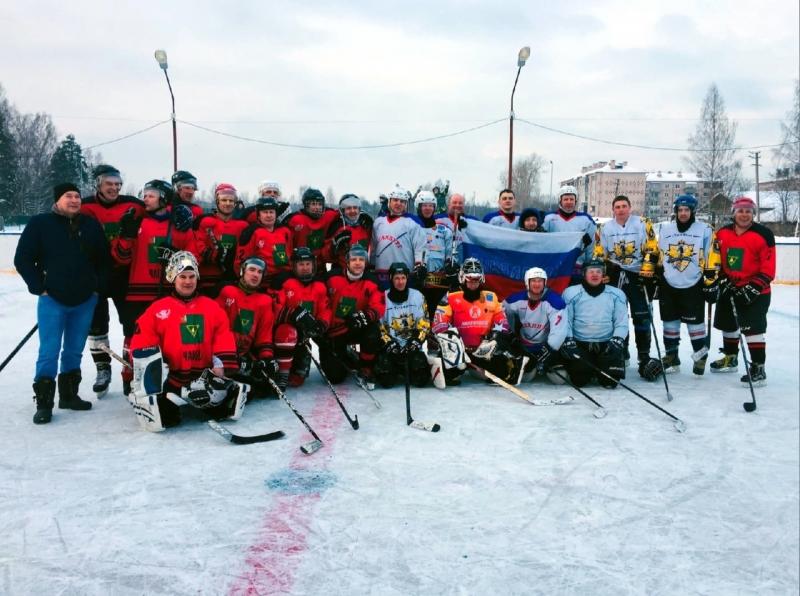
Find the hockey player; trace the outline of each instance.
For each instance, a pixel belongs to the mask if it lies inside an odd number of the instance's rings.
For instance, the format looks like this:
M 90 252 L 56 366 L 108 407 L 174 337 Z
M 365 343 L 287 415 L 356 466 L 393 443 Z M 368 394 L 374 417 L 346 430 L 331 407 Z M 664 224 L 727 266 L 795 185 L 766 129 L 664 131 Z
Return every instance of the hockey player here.
M 118 319 L 122 325 L 122 314 L 127 288 L 129 272 L 127 266 L 117 264 L 112 267 L 106 294 L 98 297 L 89 333 L 88 342 L 92 358 L 96 366 L 97 374 L 92 390 L 100 397 L 107 392 L 111 379 L 111 358 L 102 348 L 110 347 L 108 335 L 110 318 L 108 299 L 113 300 Z M 106 239 L 109 244 L 118 236 L 121 217 L 132 208 L 135 217 L 139 218 L 144 215 L 144 205 L 141 200 L 131 196 L 120 194 L 122 179 L 120 172 L 111 165 L 101 164 L 94 168 L 95 185 L 96 189 L 95 194 L 82 200 L 81 213 L 97 220 L 103 228 Z M 123 369 L 123 377 L 128 373 Z
M 424 267 L 423 260 L 424 238 L 420 226 L 411 218 L 406 216 L 406 212 L 409 196 L 406 190 L 396 186 L 388 195 L 388 201 L 389 215 L 378 217 L 375 221 L 372 234 L 372 253 L 371 258 L 375 271 L 375 275 L 382 291 L 389 287 L 388 272 L 390 265 L 396 262 L 403 262 L 414 271 L 414 276 L 419 279 L 424 279 L 427 272 Z
M 461 235 L 460 231 L 467 227 L 469 220 L 478 220 L 473 216 L 465 214 L 465 199 L 463 195 L 459 193 L 453 193 L 448 200 L 446 212 L 439 213 L 435 216 L 435 220 L 449 226 L 453 234 L 453 241 L 457 247 L 454 250 L 456 264 L 463 262 L 463 252 L 461 244 Z
M 320 342 L 320 360 L 322 368 L 332 383 L 341 383 L 347 375 L 348 369 L 358 367 L 361 377 L 368 381 L 372 380 L 374 357 L 381 345 L 379 322 L 385 311 L 385 295 L 379 288 L 373 276 L 366 272 L 368 254 L 360 245 L 353 245 L 348 253 L 347 263 L 344 272 L 332 271 L 328 278 L 327 284 L 332 316 L 331 324 L 326 336 L 326 341 Z M 354 344 L 360 344 L 357 363 L 351 360 L 351 351 Z M 410 223 L 416 226 L 409 218 Z
M 51 211 L 34 216 L 23 230 L 15 253 L 14 264 L 31 294 L 38 296 L 36 311 L 39 341 L 39 349 L 33 385 L 36 411 L 32 421 L 37 425 L 51 422 L 58 371 L 59 409 L 91 410 L 92 404 L 78 396 L 81 374 L 81 359 L 98 295 L 104 295 L 110 268 L 109 249 L 102 229 L 96 220 L 81 213 L 81 199 L 78 187 L 70 183 L 61 183 L 53 188 L 54 203 Z M 6 320 L 6 331 L 13 327 L 13 321 Z
M 711 249 L 712 231 L 708 225 L 695 220 L 697 200 L 693 195 L 679 195 L 674 202 L 675 221 L 661 225 L 659 236 L 660 262 L 663 269 L 663 282 L 659 287 L 660 316 L 663 323 L 663 339 L 665 352 L 662 363 L 665 373 L 677 372 L 680 368 L 679 347 L 681 322 L 686 323 L 693 351 L 693 373 L 700 376 L 704 373 L 707 356 L 703 287 L 703 262 Z
M 195 237 L 191 227 L 192 216 L 189 207 L 178 204 L 171 212 L 166 208 L 173 198 L 171 185 L 161 180 L 153 180 L 145 184 L 142 192 L 145 214 L 143 219 L 137 218 L 131 209 L 120 220 L 119 236 L 111 242 L 111 255 L 117 263 L 130 266 L 126 297 L 121 316 L 125 341 L 122 355 L 128 360 L 128 348 L 136 320 L 152 301 L 164 294 L 163 273 L 172 253 L 178 250 L 188 250 L 196 253 Z M 132 377 L 130 368 L 123 370 L 123 393 L 128 394 Z
M 262 278 L 266 268 L 265 262 L 258 256 L 248 256 L 241 263 L 238 284 L 223 286 L 216 301 L 226 313 L 235 338 L 240 370 L 239 379 L 251 384 L 253 388 L 250 392 L 250 397 L 267 394 L 270 387 L 267 377 L 277 379 L 278 365 L 274 359 L 273 338 L 274 315 L 272 298 L 267 294 L 260 292 Z
M 236 189 L 232 184 L 220 183 L 215 188 L 216 213 L 201 216 L 197 228 L 196 238 L 198 251 L 200 255 L 200 292 L 213 298 L 217 296 L 222 285 L 236 279 L 235 260 L 240 237 L 247 225 L 245 221 L 234 219 L 234 212 L 238 198 Z
M 753 221 L 757 205 L 749 197 L 741 196 L 732 201 L 733 222 L 721 228 L 717 234 L 722 262 L 722 288 L 715 312 L 714 326 L 723 332 L 723 357 L 709 365 L 713 372 L 736 372 L 738 365 L 737 353 L 740 339 L 740 332 L 744 334 L 750 352 L 751 368 L 741 378 L 742 383 L 748 383 L 748 374 L 755 387 L 767 384 L 765 371 L 767 314 L 771 297 L 771 283 L 775 276 L 775 242 L 773 234 L 767 227 Z M 735 302 L 740 328 L 736 324 L 731 303 L 731 295 Z
M 376 358 L 374 370 L 376 381 L 382 386 L 388 388 L 393 387 L 399 375 L 404 375 L 405 364 L 407 360 L 410 380 L 416 387 L 424 387 L 431 379 L 427 357 L 422 348 L 430 329 L 425 299 L 422 293 L 408 286 L 411 271 L 405 263 L 393 263 L 389 269 L 390 288 L 385 293 L 386 310 L 381 319 L 381 338 L 384 344 Z
M 610 283 L 623 291 L 630 307 L 638 358 L 638 369 L 640 376 L 651 382 L 657 380 L 662 371 L 661 362 L 650 357 L 651 339 L 651 314 L 644 292 L 653 293 L 650 286 L 653 280 L 653 269 L 647 277 L 644 268 L 645 259 L 650 259 L 650 265 L 654 269 L 657 256 L 658 246 L 649 221 L 641 217 L 631 215 L 630 199 L 623 195 L 618 195 L 612 202 L 614 218 L 603 225 L 600 237 L 600 243 L 608 263 Z M 628 340 L 625 344 L 626 361 L 628 357 Z
M 510 229 L 518 229 L 520 226 L 520 214 L 514 211 L 516 204 L 516 200 L 513 190 L 508 187 L 500 191 L 498 199 L 498 210 L 487 213 L 483 218 L 482 222 Z
M 203 214 L 203 210 L 201 206 L 193 202 L 198 187 L 196 177 L 187 171 L 179 170 L 173 174 L 171 180 L 173 188 L 178 204 L 183 204 L 190 208 L 194 220 L 197 221 Z
M 572 279 L 573 284 L 582 283 L 582 263 L 592 257 L 596 228 L 596 224 L 588 213 L 576 211 L 577 197 L 577 191 L 574 186 L 566 185 L 559 189 L 557 210 L 544 216 L 541 228 L 546 232 L 584 232 L 584 253 L 577 258 Z
M 332 264 L 342 270 L 345 268 L 346 255 L 352 245 L 359 244 L 369 252 L 372 235 L 373 221 L 372 217 L 361 210 L 361 199 L 355 194 L 347 193 L 340 198 L 339 205 L 340 217 L 334 220 L 328 229 L 323 252 L 324 262 Z
M 526 208 L 521 213 L 519 221 L 519 229 L 523 231 L 534 232 L 544 232 L 545 230 L 541 227 L 540 222 L 542 217 L 539 211 L 533 208 Z
M 272 281 L 272 289 L 276 297 L 276 327 L 274 333 L 275 348 L 279 369 L 278 384 L 283 390 L 286 386 L 297 387 L 302 385 L 309 374 L 311 359 L 304 345 L 310 345 L 308 340 L 320 341 L 329 327 L 331 320 L 327 288 L 323 282 L 316 279 L 316 261 L 309 247 L 295 248 L 292 254 L 292 274 L 283 273 Z
M 436 199 L 431 191 L 419 191 L 417 198 L 417 214 L 414 218 L 421 227 L 424 239 L 423 258 L 423 263 L 426 273 L 424 280 L 418 280 L 417 284 L 425 298 L 428 310 L 427 317 L 432 320 L 436 307 L 443 296 L 447 293 L 448 289 L 456 287 L 458 283 L 458 265 L 454 262 L 453 247 L 453 232 L 450 226 L 434 218 Z
M 339 211 L 325 207 L 325 198 L 321 191 L 315 188 L 307 188 L 302 195 L 302 209 L 288 216 L 285 223 L 293 235 L 292 242 L 293 247 L 309 247 L 316 258 L 318 266 L 323 263 L 322 252 L 328 228 L 339 215 Z
M 195 256 L 187 251 L 177 251 L 171 255 L 166 271 L 166 280 L 172 287 L 171 295 L 152 302 L 138 320 L 131 344 L 136 379 L 131 401 L 143 427 L 154 432 L 178 425 L 181 419 L 178 403 L 186 402 L 207 412 L 213 418 L 239 418 L 247 395 L 240 385 L 222 375 L 234 375 L 238 370 L 235 341 L 226 314 L 215 301 L 196 292 L 199 268 Z M 160 377 L 161 359 L 167 365 L 168 375 L 161 388 L 151 381 L 151 374 Z
M 454 359 L 448 355 L 450 342 L 461 343 L 467 354 L 476 365 L 493 373 L 508 382 L 517 382 L 520 373 L 521 357 L 511 353 L 512 339 L 509 324 L 500 302 L 494 292 L 482 289 L 485 279 L 482 265 L 478 259 L 470 257 L 462 264 L 459 274 L 460 290 L 450 292 L 437 308 L 432 329 L 440 346 L 447 385 L 457 385 L 464 368 L 459 365 L 452 366 Z
M 511 330 L 519 340 L 522 349 L 530 358 L 525 368 L 524 380 L 532 380 L 536 373 L 545 374 L 561 363 L 558 353 L 566 336 L 568 326 L 565 311 L 566 305 L 560 294 L 546 287 L 547 275 L 543 269 L 536 267 L 527 270 L 524 276 L 525 290 L 514 293 L 502 303 Z M 564 382 L 556 375 L 549 375 L 550 380 L 558 384 Z
M 616 383 L 603 375 L 597 375 L 588 363 L 593 364 L 615 379 L 625 379 L 624 352 L 625 338 L 628 334 L 628 320 L 625 294 L 620 290 L 603 283 L 605 268 L 603 260 L 592 259 L 583 264 L 584 279 L 581 284 L 568 287 L 562 295 L 567 307 L 567 336 L 561 347 L 561 354 L 565 360 L 571 383 L 579 387 L 588 384 L 594 376 L 604 388 L 616 388 Z
M 264 197 L 255 206 L 257 221 L 249 226 L 241 233 L 235 267 L 239 267 L 243 258 L 250 255 L 259 256 L 266 264 L 266 269 L 262 283 L 263 288 L 269 288 L 274 277 L 291 270 L 290 258 L 293 248 L 293 234 L 289 228 L 277 222 L 279 206 L 276 200 L 270 197 Z

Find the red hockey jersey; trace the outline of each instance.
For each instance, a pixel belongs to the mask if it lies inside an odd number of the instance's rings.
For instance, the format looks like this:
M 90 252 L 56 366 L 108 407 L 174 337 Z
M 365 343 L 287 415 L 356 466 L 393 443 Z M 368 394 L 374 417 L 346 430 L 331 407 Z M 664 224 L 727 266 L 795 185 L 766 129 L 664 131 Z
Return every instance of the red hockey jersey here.
M 218 263 L 220 246 L 225 246 L 235 258 L 241 234 L 247 227 L 247 223 L 242 220 L 230 219 L 226 222 L 217 215 L 203 215 L 197 226 L 196 238 L 197 250 L 200 256 L 200 282 L 203 287 L 213 287 L 224 275 Z M 233 258 L 230 262 L 233 270 L 224 272 L 225 277 L 235 280 L 238 276 L 238 265 Z
M 365 312 L 370 321 L 378 321 L 383 315 L 385 311 L 385 294 L 379 289 L 376 281 L 371 275 L 365 274 L 358 280 L 350 281 L 345 272 L 330 275 L 327 282 L 332 318 L 329 335 L 333 337 L 347 333 L 345 321 L 350 314 L 360 310 Z
M 307 284 L 303 283 L 295 277 L 286 276 L 278 285 L 275 291 L 276 301 L 275 308 L 277 323 L 290 322 L 289 317 L 298 306 L 302 306 L 327 328 L 331 322 L 331 310 L 329 304 L 327 287 L 322 282 L 314 280 Z
M 717 239 L 719 244 L 722 263 L 722 269 L 725 275 L 736 286 L 742 286 L 748 283 L 752 283 L 760 288 L 762 294 L 770 293 L 770 284 L 775 277 L 776 265 L 776 252 L 774 235 L 769 229 L 758 223 L 753 223 L 751 227 L 741 235 L 737 234 L 733 224 L 726 225 L 717 232 Z
M 291 232 L 287 227 L 280 225 L 270 231 L 266 227 L 256 224 L 248 227 L 241 235 L 241 242 L 237 251 L 236 262 L 237 271 L 242 260 L 249 256 L 256 255 L 264 260 L 267 268 L 262 283 L 262 287 L 268 287 L 270 280 L 281 273 L 291 271 L 290 257 L 294 246 Z
M 293 247 L 307 247 L 311 249 L 319 264 L 323 263 L 322 253 L 328 228 L 339 215 L 339 211 L 331 208 L 326 208 L 318 219 L 314 219 L 301 210 L 290 215 L 286 221 L 286 225 L 292 233 Z
M 223 287 L 217 299 L 217 303 L 222 307 L 226 314 L 235 338 L 236 346 L 239 357 L 248 356 L 257 359 L 273 357 L 273 330 L 274 322 L 273 301 L 268 295 L 257 292 L 247 292 L 237 285 L 228 285 Z

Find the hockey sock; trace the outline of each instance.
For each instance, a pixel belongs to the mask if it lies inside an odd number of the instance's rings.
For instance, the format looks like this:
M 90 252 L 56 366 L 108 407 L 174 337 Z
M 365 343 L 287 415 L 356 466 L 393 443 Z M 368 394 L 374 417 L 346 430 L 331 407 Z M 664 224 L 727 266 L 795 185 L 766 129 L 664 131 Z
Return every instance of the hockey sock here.
M 101 349 L 110 347 L 108 333 L 100 335 L 89 335 L 87 340 L 92 358 L 95 363 L 111 363 L 111 356 Z
M 635 330 L 635 341 L 638 355 L 641 357 L 649 357 L 651 341 L 651 337 L 649 328 L 648 326 L 647 332 Z
M 125 361 L 132 364 L 132 361 L 130 351 L 130 347 L 131 337 L 124 337 L 122 356 Z M 121 376 L 123 381 L 128 383 L 132 382 L 133 378 L 133 369 L 123 365 L 121 372 Z
M 694 351 L 696 352 L 700 350 L 705 346 L 706 338 L 706 329 L 704 324 L 689 324 L 687 327 L 689 332 L 691 344 Z
M 739 339 L 739 330 L 734 332 L 723 332 L 723 346 L 722 350 L 724 354 L 729 355 L 735 355 L 738 353 Z
M 679 348 L 680 336 L 680 320 L 675 320 L 673 321 L 663 321 L 663 341 L 666 353 L 677 352 Z
M 765 338 L 765 334 L 759 334 L 755 335 L 745 336 L 746 341 L 749 349 L 752 362 L 758 364 L 764 364 L 766 359 Z

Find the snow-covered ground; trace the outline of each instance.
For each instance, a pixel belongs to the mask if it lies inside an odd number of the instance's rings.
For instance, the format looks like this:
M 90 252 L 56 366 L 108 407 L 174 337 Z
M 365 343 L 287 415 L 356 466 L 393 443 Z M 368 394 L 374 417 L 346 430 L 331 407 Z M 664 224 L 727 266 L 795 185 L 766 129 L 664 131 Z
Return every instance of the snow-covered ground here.
M 380 411 L 352 382 L 341 386 L 340 392 L 362 426 L 353 432 L 315 372 L 305 388 L 288 393 L 326 443 L 318 453 L 305 457 L 297 448 L 311 438 L 282 401 L 259 401 L 248 406 L 243 419 L 228 425 L 243 435 L 284 429 L 283 441 L 246 446 L 228 444 L 196 419 L 158 435 L 142 432 L 122 394 L 117 367 L 111 393 L 88 412 L 56 411 L 51 425 L 32 425 L 31 383 L 37 346 L 35 336 L 0 374 L 0 390 L 5 408 L 0 431 L 0 594 L 419 594 L 798 594 L 798 548 L 798 287 L 776 286 L 768 322 L 768 387 L 757 390 L 758 410 L 748 415 L 741 404 L 750 397 L 735 375 L 691 376 L 687 338 L 683 342 L 684 371 L 668 378 L 675 401 L 666 402 L 663 384 L 648 384 L 629 374 L 629 384 L 686 422 L 687 432 L 678 434 L 667 416 L 624 390 L 588 389 L 609 411 L 604 420 L 592 417 L 594 407 L 571 389 L 539 383 L 523 387 L 537 397 L 573 394 L 577 400 L 568 406 L 532 407 L 501 389 L 472 380 L 460 388 L 412 390 L 412 410 L 416 418 L 442 424 L 436 435 L 406 427 L 403 388 L 375 392 L 384 405 Z M 35 322 L 35 303 L 18 276 L 0 273 L 0 357 L 5 357 Z M 89 398 L 94 366 L 86 354 L 82 395 Z

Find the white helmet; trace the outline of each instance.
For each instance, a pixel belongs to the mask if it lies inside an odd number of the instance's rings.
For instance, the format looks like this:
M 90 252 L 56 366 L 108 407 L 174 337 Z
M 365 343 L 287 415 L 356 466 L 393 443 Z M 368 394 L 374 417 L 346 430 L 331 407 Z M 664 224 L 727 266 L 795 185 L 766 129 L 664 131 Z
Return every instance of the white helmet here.
M 419 192 L 416 199 L 416 203 L 418 206 L 424 204 L 431 204 L 436 205 L 437 201 L 435 196 L 432 192 L 427 190 L 424 190 Z
M 194 271 L 199 279 L 199 268 L 196 258 L 193 253 L 186 251 L 177 251 L 171 255 L 165 271 L 165 276 L 168 283 L 173 283 L 180 273 L 190 269 Z
M 578 196 L 577 190 L 574 186 L 570 185 L 564 185 L 559 189 L 558 200 L 559 204 L 563 195 L 571 194 L 577 198 L 577 194 Z
M 524 279 L 526 291 L 529 287 L 529 281 L 532 279 L 543 279 L 546 284 L 547 278 L 547 274 L 542 268 L 535 267 L 529 269 L 525 272 Z
M 403 201 L 408 202 L 409 198 L 409 192 L 398 185 L 396 185 L 389 194 L 388 197 L 390 199 L 398 199 Z
M 281 188 L 279 182 L 269 180 L 265 180 L 260 183 L 258 187 L 258 193 L 260 197 L 264 191 L 272 191 L 276 192 L 279 197 L 281 196 Z

